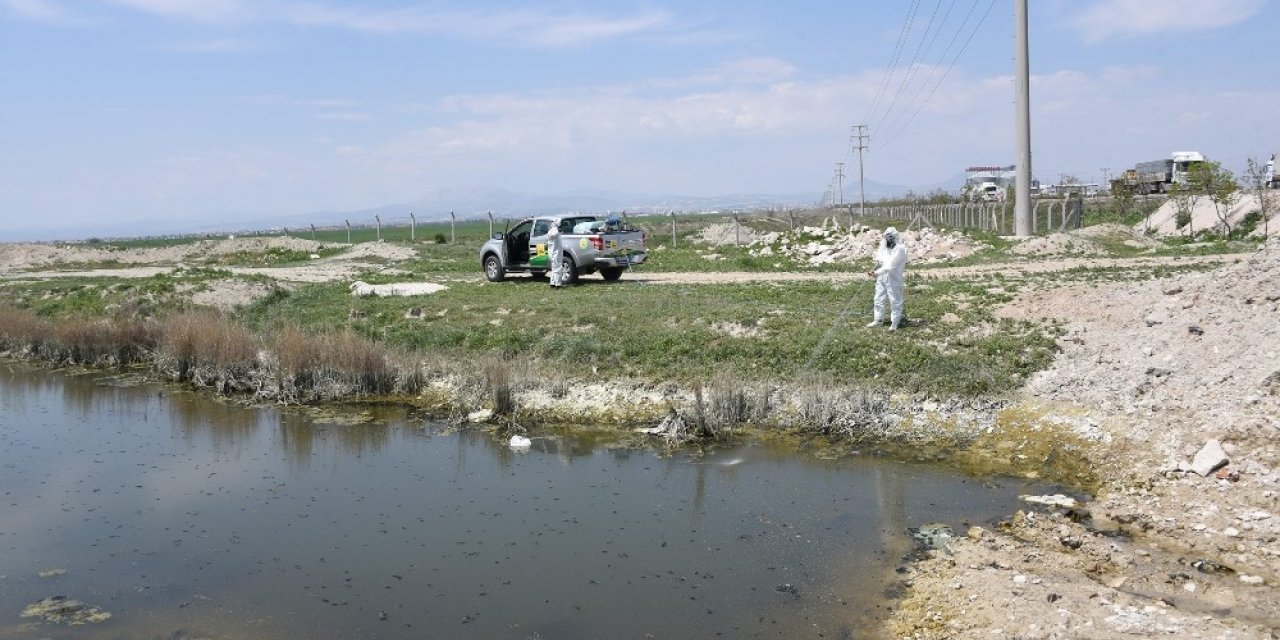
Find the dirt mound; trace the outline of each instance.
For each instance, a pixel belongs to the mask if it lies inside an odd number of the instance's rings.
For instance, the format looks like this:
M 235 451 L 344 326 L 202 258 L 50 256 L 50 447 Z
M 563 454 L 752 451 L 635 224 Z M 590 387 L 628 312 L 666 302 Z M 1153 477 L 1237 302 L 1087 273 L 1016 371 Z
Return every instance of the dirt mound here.
M 187 250 L 187 256 L 203 252 L 215 255 L 221 255 L 239 253 L 253 253 L 273 251 L 294 251 L 310 253 L 315 253 L 323 249 L 325 245 L 314 241 L 291 237 L 250 237 L 203 241 L 187 247 L 195 246 L 199 247 L 198 251 Z M 174 247 L 177 249 L 186 247 Z
M 764 243 L 771 243 L 778 237 L 778 233 L 759 232 L 745 225 L 730 222 L 713 224 L 707 227 L 700 233 L 692 238 L 693 242 L 713 246 L 720 246 L 740 244 L 745 245 Z
M 837 263 L 842 264 L 871 258 L 877 249 L 881 236 L 881 231 L 860 225 L 848 230 L 820 227 L 803 227 L 792 232 L 781 234 L 773 241 L 756 243 L 749 250 L 750 254 L 757 257 L 784 256 L 803 264 L 814 266 Z M 904 231 L 902 236 L 911 261 L 915 263 L 931 263 L 956 259 L 970 255 L 986 246 L 956 232 L 943 232 L 927 227 L 917 230 Z
M 174 246 L 126 249 L 79 244 L 0 244 L 0 271 L 22 271 L 63 264 L 104 264 L 113 263 L 124 266 L 170 265 L 188 262 L 199 262 L 203 257 L 242 254 L 268 254 L 280 252 L 300 253 L 314 256 L 331 245 L 294 237 L 234 237 L 217 240 L 204 240 Z M 368 242 L 352 246 L 338 255 L 325 258 L 325 262 L 347 262 L 370 258 L 392 261 L 410 259 L 416 256 L 415 250 L 406 246 L 382 242 Z
M 1171 198 L 1165 202 L 1145 220 L 1134 227 L 1135 232 L 1140 233 L 1150 232 L 1158 236 L 1179 235 L 1187 230 L 1177 226 L 1177 218 L 1178 208 L 1175 200 Z M 1210 230 L 1222 233 L 1223 223 L 1219 216 L 1219 211 L 1210 198 L 1202 196 L 1196 198 L 1189 207 L 1190 219 L 1190 226 L 1193 231 Z M 1233 206 L 1223 208 L 1223 215 L 1232 226 L 1238 225 L 1248 214 L 1259 210 L 1259 204 L 1256 194 L 1243 194 Z M 1261 237 L 1265 229 L 1270 237 L 1280 236 L 1280 211 L 1276 211 L 1274 204 L 1271 208 L 1270 222 L 1265 225 L 1259 223 L 1254 232 Z
M 1041 403 L 1055 414 L 1076 416 L 1075 432 L 1104 446 L 1090 461 L 1105 482 L 1097 499 L 1086 506 L 1086 522 L 1130 532 L 1133 538 L 1103 536 L 1079 523 L 1080 512 L 1021 512 L 1001 527 L 1013 535 L 997 535 L 974 528 L 951 557 L 935 557 L 911 568 L 912 591 L 893 620 L 895 638 L 990 638 L 998 629 L 1024 637 L 1123 637 L 1274 638 L 1280 616 L 1280 561 L 1274 543 L 1280 536 L 1276 486 L 1280 485 L 1280 290 L 1280 238 L 1273 238 L 1258 253 L 1213 271 L 1136 284 L 1081 285 L 1022 293 L 1000 312 L 1005 318 L 1054 318 L 1066 322 L 1055 364 L 1028 381 L 1029 404 Z M 1192 460 L 1216 448 L 1224 468 L 1206 477 L 1186 471 Z
M 339 260 L 346 261 L 367 258 L 375 258 L 393 261 L 412 259 L 416 256 L 416 251 L 410 247 L 382 242 L 369 242 L 356 245 L 329 260 Z
M 1249 406 L 1253 396 L 1264 392 L 1263 382 L 1280 368 L 1280 239 L 1273 239 L 1248 259 L 1204 273 L 1190 274 L 1163 281 L 1072 287 L 1028 294 L 1030 298 L 1013 303 L 1020 312 L 1070 320 L 1062 354 L 1052 368 L 1034 376 L 1027 390 L 1045 397 L 1091 403 L 1116 408 L 1157 407 L 1203 414 Z
M 1105 249 L 1094 241 L 1102 238 L 1122 241 L 1126 245 L 1141 249 L 1149 249 L 1161 246 L 1159 241 L 1136 232 L 1131 228 L 1124 225 L 1112 223 L 1105 223 L 1065 232 L 1061 232 L 1035 237 L 1020 241 L 1010 249 L 1012 254 L 1026 256 L 1071 255 L 1089 256 L 1105 254 Z

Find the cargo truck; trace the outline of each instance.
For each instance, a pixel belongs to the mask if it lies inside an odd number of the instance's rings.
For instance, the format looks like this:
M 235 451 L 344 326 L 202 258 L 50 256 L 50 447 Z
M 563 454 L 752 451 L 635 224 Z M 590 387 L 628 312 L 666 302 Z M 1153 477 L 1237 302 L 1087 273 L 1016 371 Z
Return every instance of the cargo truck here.
M 1131 170 L 1127 170 L 1113 181 L 1111 186 L 1113 192 L 1124 190 L 1135 194 L 1144 195 L 1155 193 L 1166 193 L 1173 184 L 1187 184 L 1189 172 L 1197 165 L 1204 162 L 1205 158 L 1201 153 L 1193 151 L 1172 152 L 1171 158 L 1139 163 Z

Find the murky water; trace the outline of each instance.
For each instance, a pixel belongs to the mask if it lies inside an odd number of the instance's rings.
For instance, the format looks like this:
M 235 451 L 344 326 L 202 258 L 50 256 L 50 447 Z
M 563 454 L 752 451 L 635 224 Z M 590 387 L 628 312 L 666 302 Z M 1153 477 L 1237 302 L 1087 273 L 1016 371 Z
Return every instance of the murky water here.
M 0 637 L 519 638 L 870 637 L 873 618 L 911 541 L 905 528 L 926 522 L 983 523 L 1014 511 L 1018 493 L 1038 490 L 1015 481 L 981 482 L 941 468 L 871 459 L 828 461 L 760 446 L 726 450 L 702 459 L 598 447 L 570 439 L 537 438 L 528 453 L 515 453 L 481 432 L 453 433 L 398 410 L 364 423 L 309 418 L 295 411 L 244 408 L 158 387 L 117 384 L 101 376 L 66 376 L 0 364 Z M 25 606 L 51 595 L 65 595 L 112 612 L 112 619 L 91 627 L 71 627 L 19 618 Z

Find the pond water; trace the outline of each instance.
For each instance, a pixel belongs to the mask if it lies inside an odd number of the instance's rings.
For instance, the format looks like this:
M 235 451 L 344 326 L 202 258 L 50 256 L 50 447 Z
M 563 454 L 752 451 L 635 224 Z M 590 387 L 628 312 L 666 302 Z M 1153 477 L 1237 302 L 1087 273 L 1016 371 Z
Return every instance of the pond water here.
M 875 616 L 889 606 L 895 571 L 913 544 L 906 527 L 939 520 L 956 528 L 989 522 L 1017 510 L 1017 494 L 1044 490 L 1012 479 L 980 480 L 940 467 L 856 456 L 832 461 L 764 445 L 727 448 L 702 457 L 600 445 L 589 441 L 543 436 L 522 454 L 478 430 L 453 431 L 402 409 L 384 409 L 358 420 L 313 417 L 295 410 L 243 407 L 195 394 L 98 375 L 66 375 L 0 364 L 0 637 L 261 638 L 545 638 L 875 637 Z M 59 594 L 108 610 L 113 617 L 97 625 L 74 627 L 20 617 L 26 605 Z

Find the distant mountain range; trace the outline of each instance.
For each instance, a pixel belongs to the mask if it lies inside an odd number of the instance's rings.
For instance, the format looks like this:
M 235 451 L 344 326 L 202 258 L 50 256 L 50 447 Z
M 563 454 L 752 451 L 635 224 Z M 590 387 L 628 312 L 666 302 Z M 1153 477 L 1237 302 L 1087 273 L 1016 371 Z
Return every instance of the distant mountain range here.
M 85 239 L 91 237 L 110 238 L 211 233 L 229 233 L 272 229 L 340 226 L 349 220 L 353 226 L 372 226 L 377 215 L 386 224 L 404 224 L 412 211 L 419 222 L 448 219 L 451 211 L 460 219 L 482 218 L 490 211 L 497 217 L 507 218 L 525 215 L 577 212 L 586 213 L 620 212 L 641 213 L 732 211 L 754 211 L 777 208 L 816 206 L 823 200 L 821 193 L 775 194 L 738 194 L 706 197 L 625 193 L 612 191 L 584 190 L 545 195 L 515 192 L 493 187 L 453 187 L 441 189 L 410 201 L 351 211 L 319 211 L 301 214 L 271 215 L 240 213 L 185 219 L 179 216 L 166 219 L 79 226 L 65 229 L 0 229 L 0 241 Z M 958 190 L 964 179 L 963 174 L 944 183 L 915 188 L 867 180 L 866 197 L 868 201 L 901 196 L 910 191 L 921 194 L 940 188 L 950 191 Z M 845 185 L 843 196 L 845 202 L 857 202 L 859 194 L 855 180 Z

